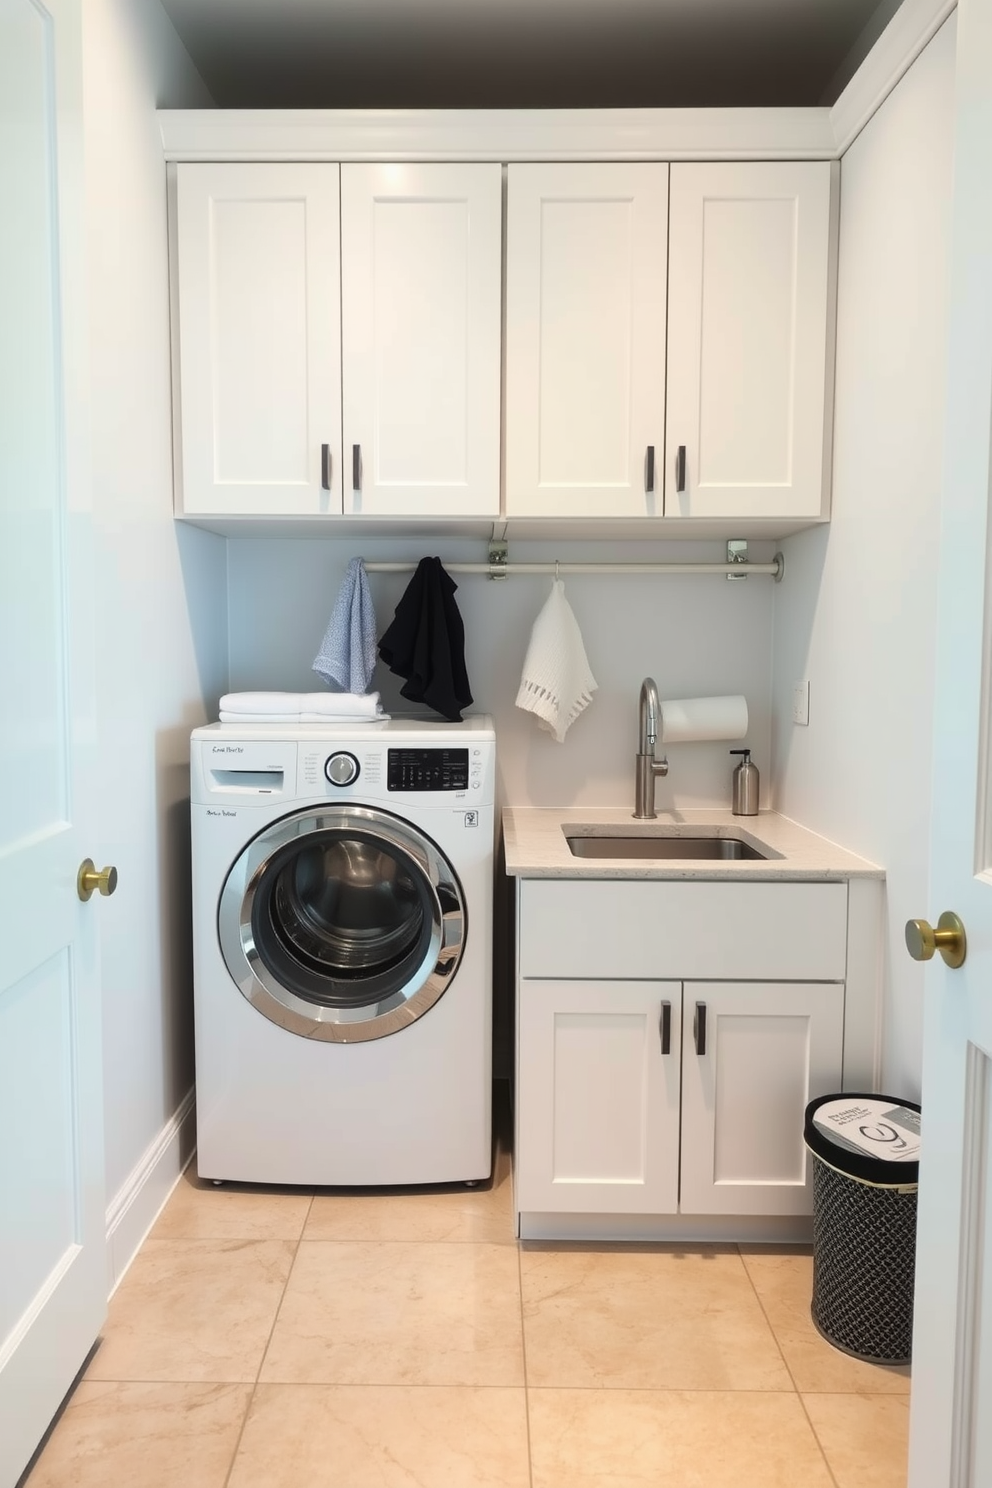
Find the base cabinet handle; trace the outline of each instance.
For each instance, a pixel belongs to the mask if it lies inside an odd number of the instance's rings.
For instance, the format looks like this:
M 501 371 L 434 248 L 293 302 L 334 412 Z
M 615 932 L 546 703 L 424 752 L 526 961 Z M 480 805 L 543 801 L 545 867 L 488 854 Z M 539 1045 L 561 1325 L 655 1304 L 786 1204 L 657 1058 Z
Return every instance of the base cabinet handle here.
M 706 1018 L 707 1008 L 705 1002 L 696 1002 L 695 1007 L 693 1029 L 695 1048 L 697 1056 L 703 1057 L 706 1052 Z
M 660 1033 L 661 1039 L 661 1055 L 668 1055 L 671 1051 L 671 1003 L 664 1000 L 661 1004 Z

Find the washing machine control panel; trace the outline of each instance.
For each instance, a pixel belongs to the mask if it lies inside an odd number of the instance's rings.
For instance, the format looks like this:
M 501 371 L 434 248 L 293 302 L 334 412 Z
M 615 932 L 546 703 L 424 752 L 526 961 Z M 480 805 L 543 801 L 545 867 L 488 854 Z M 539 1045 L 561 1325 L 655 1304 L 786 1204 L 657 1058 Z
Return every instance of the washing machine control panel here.
M 465 748 L 390 748 L 388 752 L 387 771 L 387 788 L 389 792 L 425 792 L 466 791 L 469 785 L 469 750 Z

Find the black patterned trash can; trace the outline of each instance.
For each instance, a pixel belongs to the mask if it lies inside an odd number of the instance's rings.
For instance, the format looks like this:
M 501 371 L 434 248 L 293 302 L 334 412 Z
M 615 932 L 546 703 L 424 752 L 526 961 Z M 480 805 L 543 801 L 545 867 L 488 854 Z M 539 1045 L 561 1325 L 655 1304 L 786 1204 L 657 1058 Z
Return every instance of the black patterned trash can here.
M 828 1341 L 845 1352 L 866 1361 L 905 1365 L 911 1356 L 921 1108 L 915 1103 L 882 1095 L 848 1092 L 820 1097 L 806 1107 L 804 1138 L 813 1159 L 813 1289 L 811 1313 L 815 1326 Z

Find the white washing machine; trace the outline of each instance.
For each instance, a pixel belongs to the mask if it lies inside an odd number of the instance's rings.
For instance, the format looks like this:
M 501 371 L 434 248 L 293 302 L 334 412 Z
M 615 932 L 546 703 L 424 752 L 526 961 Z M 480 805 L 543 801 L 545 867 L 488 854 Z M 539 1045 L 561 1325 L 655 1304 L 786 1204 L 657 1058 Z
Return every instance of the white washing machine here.
M 492 720 L 478 715 L 457 725 L 406 720 L 352 725 L 216 725 L 195 729 L 191 741 L 193 918 L 198 1170 L 206 1179 L 306 1185 L 393 1185 L 485 1180 L 491 1169 L 491 1044 L 495 749 Z

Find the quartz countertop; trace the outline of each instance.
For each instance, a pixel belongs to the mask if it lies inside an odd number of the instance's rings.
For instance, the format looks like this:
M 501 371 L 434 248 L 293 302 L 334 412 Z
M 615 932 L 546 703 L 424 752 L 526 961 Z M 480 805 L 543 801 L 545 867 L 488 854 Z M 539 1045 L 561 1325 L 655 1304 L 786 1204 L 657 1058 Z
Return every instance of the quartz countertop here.
M 660 811 L 656 820 L 638 821 L 620 807 L 595 809 L 578 807 L 561 809 L 510 808 L 502 814 L 507 875 L 524 878 L 779 880 L 846 880 L 854 878 L 883 878 L 885 870 L 777 813 L 768 810 L 749 817 L 734 816 L 728 808 Z M 767 855 L 762 859 L 721 860 L 592 858 L 573 855 L 565 838 L 577 832 L 585 836 L 681 836 L 737 838 Z

